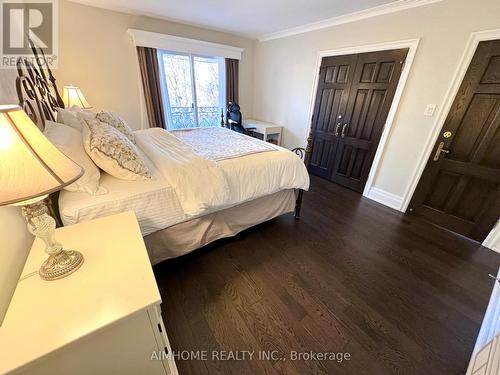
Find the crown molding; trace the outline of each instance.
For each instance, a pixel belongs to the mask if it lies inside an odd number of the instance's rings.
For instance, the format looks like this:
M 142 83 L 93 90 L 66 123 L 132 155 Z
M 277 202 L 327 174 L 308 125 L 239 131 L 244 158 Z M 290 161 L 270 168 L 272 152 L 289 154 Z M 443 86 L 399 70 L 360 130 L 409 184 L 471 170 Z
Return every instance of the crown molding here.
M 257 37 L 258 42 L 262 42 L 295 35 L 309 32 L 334 26 L 353 22 L 382 15 L 388 14 L 439 2 L 444 0 L 398 0 L 390 3 L 343 15 L 291 28 L 276 32 L 261 35 Z

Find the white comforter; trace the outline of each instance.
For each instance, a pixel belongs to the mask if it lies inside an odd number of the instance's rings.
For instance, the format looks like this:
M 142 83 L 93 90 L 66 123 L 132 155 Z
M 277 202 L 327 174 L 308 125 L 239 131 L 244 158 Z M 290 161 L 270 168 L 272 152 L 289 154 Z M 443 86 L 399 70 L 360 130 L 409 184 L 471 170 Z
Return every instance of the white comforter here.
M 271 144 L 251 137 L 245 136 L 239 133 L 224 128 L 216 127 L 218 128 L 211 127 L 209 128 L 193 128 L 171 131 L 170 134 L 172 134 L 193 148 L 196 154 L 206 159 L 216 161 L 220 161 L 236 157 L 240 157 L 256 153 L 275 151 L 279 149 Z
M 154 128 L 136 132 L 137 144 L 152 162 L 175 192 L 186 217 L 195 217 L 229 207 L 285 189 L 298 188 L 306 190 L 309 188 L 309 177 L 302 160 L 288 150 L 275 146 L 273 152 L 254 152 L 249 154 L 247 148 L 241 151 L 244 156 L 240 157 L 234 153 L 234 147 L 228 147 L 228 154 L 227 158 L 220 154 L 221 145 L 228 142 L 238 142 L 234 137 L 235 133 L 229 130 L 223 131 L 219 128 L 214 130 L 211 136 L 206 129 L 199 129 L 208 137 L 217 137 L 218 142 L 208 142 L 219 148 L 217 161 L 200 155 L 190 146 L 178 137 L 159 128 Z M 269 151 L 269 144 L 262 142 L 265 150 Z M 244 142 L 247 136 L 238 134 Z M 205 146 L 204 154 L 211 153 Z M 199 131 L 195 129 L 190 132 Z

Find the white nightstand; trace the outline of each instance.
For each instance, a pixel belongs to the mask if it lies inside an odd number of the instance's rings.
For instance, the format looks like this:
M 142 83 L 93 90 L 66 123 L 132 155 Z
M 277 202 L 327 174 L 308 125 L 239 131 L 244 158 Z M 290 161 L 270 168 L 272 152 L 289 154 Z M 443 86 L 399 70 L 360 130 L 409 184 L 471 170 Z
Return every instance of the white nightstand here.
M 161 299 L 137 221 L 133 212 L 127 212 L 55 230 L 58 240 L 67 248 L 81 251 L 85 259 L 81 268 L 66 278 L 54 281 L 43 281 L 36 272 L 45 257 L 42 241 L 35 240 L 20 280 L 0 331 L 0 373 L 45 374 L 83 374 L 177 374 L 175 362 L 167 356 L 160 354 L 163 350 L 171 352 L 160 310 Z M 151 360 L 154 351 L 158 355 L 163 360 Z
M 242 121 L 243 128 L 253 131 L 255 138 L 258 138 L 267 142 L 271 142 L 280 146 L 281 146 L 282 132 L 283 127 L 278 125 L 257 120 L 251 119 L 247 119 Z

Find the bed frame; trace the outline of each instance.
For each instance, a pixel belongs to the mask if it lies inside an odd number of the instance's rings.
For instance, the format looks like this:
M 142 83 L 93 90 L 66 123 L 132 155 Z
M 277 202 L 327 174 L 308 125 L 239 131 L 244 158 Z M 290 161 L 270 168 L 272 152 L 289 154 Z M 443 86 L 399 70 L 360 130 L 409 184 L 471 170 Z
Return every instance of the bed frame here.
M 43 130 L 46 121 L 56 121 L 57 113 L 57 108 L 64 108 L 64 102 L 60 96 L 56 85 L 56 81 L 50 69 L 46 58 L 42 49 L 35 46 L 35 44 L 29 39 L 30 46 L 33 52 L 33 59 L 24 57 L 20 57 L 17 62 L 17 68 L 18 76 L 16 79 L 16 89 L 20 105 L 40 129 Z
M 46 121 L 56 121 L 57 113 L 57 108 L 64 108 L 64 103 L 58 92 L 55 79 L 51 71 L 44 53 L 42 49 L 37 47 L 32 40 L 28 38 L 33 54 L 33 58 L 24 57 L 20 57 L 16 63 L 18 75 L 16 79 L 16 89 L 20 106 L 40 129 L 44 130 Z M 58 226 L 62 226 L 62 222 L 60 218 L 58 204 L 58 199 L 59 191 L 51 194 L 46 198 L 46 202 L 51 214 L 55 219 Z
M 17 60 L 17 66 L 18 76 L 16 79 L 16 88 L 20 106 L 21 106 L 32 120 L 42 131 L 45 127 L 45 121 L 56 121 L 57 115 L 57 109 L 66 107 L 60 95 L 56 84 L 56 80 L 51 71 L 43 50 L 35 45 L 32 40 L 29 40 L 30 46 L 32 50 L 34 59 L 21 57 Z M 303 159 L 306 166 L 308 166 L 312 150 L 312 133 L 310 132 L 307 140 L 307 144 L 306 148 L 296 148 L 291 151 Z M 59 215 L 58 202 L 58 193 L 53 193 L 47 199 L 47 203 L 51 211 L 52 216 L 56 219 L 58 226 L 63 225 Z M 300 218 L 301 207 L 303 196 L 303 189 L 298 189 L 294 215 L 296 219 Z M 34 60 L 35 64 L 31 63 Z

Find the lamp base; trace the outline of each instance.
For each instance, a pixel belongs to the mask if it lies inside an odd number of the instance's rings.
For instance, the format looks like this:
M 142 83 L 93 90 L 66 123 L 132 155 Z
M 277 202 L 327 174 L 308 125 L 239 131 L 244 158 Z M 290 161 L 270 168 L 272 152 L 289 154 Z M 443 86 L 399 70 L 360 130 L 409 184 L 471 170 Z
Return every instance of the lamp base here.
M 23 203 L 22 212 L 27 221 L 29 231 L 37 237 L 43 240 L 46 246 L 45 251 L 49 256 L 43 263 L 38 273 L 43 280 L 55 280 L 60 279 L 76 271 L 82 264 L 84 260 L 83 256 L 80 252 L 72 250 L 64 250 L 62 245 L 55 239 L 55 229 L 56 225 L 55 221 L 48 213 L 48 208 L 44 199 L 39 199 Z
M 77 251 L 71 250 L 68 251 L 64 250 L 56 254 L 50 256 L 42 264 L 39 270 L 39 274 L 42 279 L 48 281 L 60 279 L 76 271 L 83 263 L 84 259 L 81 253 Z

